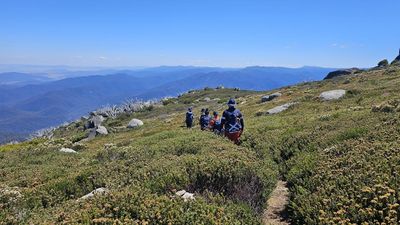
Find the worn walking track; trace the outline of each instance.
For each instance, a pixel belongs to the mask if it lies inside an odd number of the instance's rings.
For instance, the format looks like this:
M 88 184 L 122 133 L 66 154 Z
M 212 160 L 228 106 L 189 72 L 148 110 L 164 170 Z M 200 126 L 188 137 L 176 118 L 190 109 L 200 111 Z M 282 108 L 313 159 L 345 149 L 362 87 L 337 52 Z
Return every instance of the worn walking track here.
M 286 207 L 288 203 L 289 197 L 288 189 L 287 186 L 286 182 L 279 180 L 276 187 L 272 193 L 271 192 L 271 196 L 268 201 L 268 206 L 263 215 L 263 223 L 267 225 L 286 225 L 290 224 L 287 219 L 286 216 Z

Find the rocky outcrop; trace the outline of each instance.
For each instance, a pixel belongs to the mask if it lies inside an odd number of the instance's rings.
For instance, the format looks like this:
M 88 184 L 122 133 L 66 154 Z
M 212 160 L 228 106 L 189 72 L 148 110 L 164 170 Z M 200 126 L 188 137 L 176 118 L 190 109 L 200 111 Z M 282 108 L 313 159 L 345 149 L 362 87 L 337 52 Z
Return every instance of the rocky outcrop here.
M 89 119 L 85 122 L 84 127 L 85 130 L 95 128 L 94 123 L 90 120 Z
M 106 119 L 103 116 L 99 115 L 92 115 L 86 122 L 84 126 L 85 130 L 87 129 L 91 129 L 96 128 L 99 126 L 101 126 L 102 122 Z
M 349 75 L 352 75 L 360 73 L 365 71 L 357 68 L 351 68 L 349 69 L 339 70 L 331 72 L 323 79 L 325 80 L 332 79 L 338 77 Z
M 319 98 L 325 101 L 334 100 L 340 99 L 341 98 L 346 94 L 346 90 L 338 89 L 339 90 L 334 90 L 323 92 L 320 94 Z
M 88 141 L 93 139 L 98 135 L 108 135 L 108 130 L 101 124 L 107 119 L 101 115 L 95 114 L 97 113 L 92 112 L 86 122 L 84 126 L 84 130 L 89 130 L 88 137 L 80 141 Z
M 287 103 L 283 105 L 275 107 L 271 109 L 266 112 L 268 114 L 276 114 L 284 111 L 288 109 L 292 106 L 299 103 L 295 102 L 290 102 L 292 103 Z
M 399 51 L 399 55 L 392 61 L 391 65 L 396 65 L 400 66 L 400 48 Z
M 274 93 L 270 95 L 263 96 L 261 99 L 261 102 L 267 102 L 272 100 L 278 97 L 282 96 L 282 94 L 278 92 Z
M 136 128 L 141 126 L 145 124 L 140 120 L 138 119 L 133 119 L 128 123 L 127 128 Z
M 383 59 L 385 60 L 381 60 L 378 64 L 377 67 L 380 68 L 384 68 L 388 66 L 389 64 L 388 60 L 387 59 Z
M 102 116 L 100 115 L 96 115 L 98 116 L 93 116 L 95 117 L 91 118 L 91 120 L 94 125 L 94 127 L 96 127 L 101 126 L 102 122 L 106 119 Z
M 74 150 L 69 148 L 62 148 L 58 151 L 65 153 L 78 153 Z
M 97 133 L 96 130 L 97 129 L 93 129 L 89 132 L 87 140 L 91 140 L 95 138 Z

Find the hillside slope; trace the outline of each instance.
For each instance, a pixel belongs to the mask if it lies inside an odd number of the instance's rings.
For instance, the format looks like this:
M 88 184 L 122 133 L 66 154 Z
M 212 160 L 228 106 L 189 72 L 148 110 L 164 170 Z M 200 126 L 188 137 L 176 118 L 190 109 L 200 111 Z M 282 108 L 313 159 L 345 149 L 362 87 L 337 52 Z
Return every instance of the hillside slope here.
M 15 145 L 0 146 L 0 220 L 10 224 L 29 223 L 80 223 L 103 224 L 123 223 L 138 224 L 260 224 L 262 213 L 268 198 L 279 178 L 287 181 L 290 193 L 288 213 L 292 224 L 349 224 L 376 223 L 397 224 L 399 220 L 400 166 L 399 124 L 400 96 L 398 89 L 400 82 L 400 68 L 392 66 L 325 81 L 304 83 L 275 90 L 283 95 L 269 102 L 261 103 L 261 96 L 273 92 L 253 92 L 228 89 L 198 91 L 146 108 L 141 111 L 107 120 L 103 123 L 110 133 L 86 142 L 80 141 L 88 134 L 83 128 L 84 120 L 56 130 L 52 139 L 39 139 Z M 199 131 L 198 126 L 189 131 L 182 126 L 186 108 L 193 105 L 196 115 L 204 107 L 222 112 L 229 97 L 235 97 L 245 117 L 246 127 L 241 146 L 236 146 L 226 139 L 207 132 Z M 319 97 L 322 92 L 336 89 L 346 90 L 345 96 L 337 100 L 324 101 Z M 186 201 L 176 196 L 175 192 L 183 189 L 194 194 L 196 200 Z M 277 114 L 266 114 L 267 110 L 291 102 L 298 103 Z M 107 192 L 85 200 L 79 198 L 100 187 L 107 188 Z M 134 129 L 124 128 L 133 117 L 144 121 L 144 126 Z M 59 152 L 60 147 L 68 147 L 78 150 L 78 155 Z M 207 96 L 212 101 L 204 101 Z

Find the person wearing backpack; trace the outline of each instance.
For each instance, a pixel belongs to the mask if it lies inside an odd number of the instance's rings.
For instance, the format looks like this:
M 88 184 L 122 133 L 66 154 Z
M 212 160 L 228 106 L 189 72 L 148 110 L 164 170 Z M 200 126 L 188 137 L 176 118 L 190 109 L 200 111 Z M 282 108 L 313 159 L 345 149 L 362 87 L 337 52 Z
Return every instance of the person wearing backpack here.
M 209 110 L 207 109 L 205 109 L 204 113 L 200 118 L 200 122 L 201 130 L 207 130 L 205 129 L 209 128 L 210 119 L 211 119 L 209 115 Z
M 202 108 L 200 113 L 199 122 L 200 127 L 201 126 L 203 117 L 205 116 L 205 110 L 206 109 Z
M 192 111 L 192 110 L 191 106 L 186 113 L 186 120 L 185 120 L 187 128 L 192 128 L 193 124 L 194 115 Z
M 228 101 L 227 106 L 228 104 L 228 109 L 224 111 L 221 120 L 221 124 L 224 129 L 225 136 L 236 144 L 240 144 L 240 137 L 243 132 L 244 126 L 244 121 L 243 116 L 239 109 L 236 109 L 236 101 L 232 98 Z
M 220 134 L 222 128 L 221 125 L 221 120 L 219 118 L 218 112 L 214 111 L 213 113 L 213 117 L 210 122 L 210 129 L 216 134 Z

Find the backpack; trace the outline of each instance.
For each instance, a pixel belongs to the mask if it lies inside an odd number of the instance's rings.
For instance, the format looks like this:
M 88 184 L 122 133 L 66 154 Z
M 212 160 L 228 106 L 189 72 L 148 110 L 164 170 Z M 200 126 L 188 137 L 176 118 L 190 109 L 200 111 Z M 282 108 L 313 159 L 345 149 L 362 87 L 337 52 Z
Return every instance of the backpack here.
M 213 129 L 216 130 L 221 131 L 222 127 L 221 120 L 219 119 L 220 120 L 215 120 L 214 122 Z
M 238 110 L 236 109 L 233 111 L 226 110 L 224 113 L 226 121 L 225 130 L 230 133 L 235 133 L 240 131 L 241 129 L 242 131 L 242 126 L 240 122 L 241 114 L 242 113 Z
M 191 112 L 187 112 L 186 115 L 186 121 L 188 122 L 192 122 L 193 120 L 193 113 Z
M 202 128 L 208 127 L 210 122 L 210 116 L 206 115 L 202 115 L 200 119 L 200 123 Z

